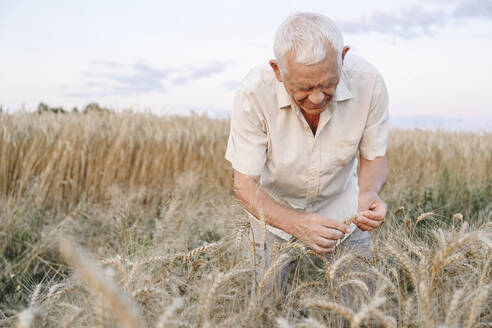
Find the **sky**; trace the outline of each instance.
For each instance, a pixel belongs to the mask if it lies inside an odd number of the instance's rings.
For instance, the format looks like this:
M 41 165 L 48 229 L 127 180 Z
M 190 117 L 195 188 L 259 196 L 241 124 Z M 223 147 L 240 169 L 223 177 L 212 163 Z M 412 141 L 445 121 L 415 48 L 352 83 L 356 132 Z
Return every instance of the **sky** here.
M 390 115 L 395 125 L 427 124 L 431 126 L 446 125 L 476 129 L 492 129 L 492 0 L 384 0 L 372 1 L 354 0 L 334 1 L 330 0 L 226 1 L 92 1 L 47 0 L 43 1 L 0 0 L 0 104 L 4 111 L 34 110 L 40 102 L 67 108 L 80 107 L 92 102 L 117 110 L 148 111 L 159 114 L 205 112 L 211 116 L 227 117 L 231 110 L 235 89 L 251 68 L 267 63 L 273 56 L 273 39 L 276 29 L 288 15 L 298 11 L 311 11 L 327 15 L 339 25 L 351 52 L 370 61 L 383 74 L 390 96 Z

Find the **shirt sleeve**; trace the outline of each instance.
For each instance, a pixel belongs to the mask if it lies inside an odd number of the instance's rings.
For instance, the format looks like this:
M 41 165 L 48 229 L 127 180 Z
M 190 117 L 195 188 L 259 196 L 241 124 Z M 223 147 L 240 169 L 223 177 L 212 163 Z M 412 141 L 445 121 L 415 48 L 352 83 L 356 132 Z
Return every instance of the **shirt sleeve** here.
M 243 90 L 238 90 L 235 96 L 233 109 L 231 119 L 231 127 L 225 157 L 232 165 L 234 169 L 244 174 L 256 176 L 260 175 L 265 165 L 268 141 L 265 122 L 260 110 L 250 95 Z
M 368 116 L 365 127 L 359 147 L 360 153 L 362 157 L 368 160 L 372 160 L 379 156 L 384 156 L 386 153 L 387 141 L 389 126 L 389 99 L 386 87 L 381 75 L 378 74 L 376 78 Z

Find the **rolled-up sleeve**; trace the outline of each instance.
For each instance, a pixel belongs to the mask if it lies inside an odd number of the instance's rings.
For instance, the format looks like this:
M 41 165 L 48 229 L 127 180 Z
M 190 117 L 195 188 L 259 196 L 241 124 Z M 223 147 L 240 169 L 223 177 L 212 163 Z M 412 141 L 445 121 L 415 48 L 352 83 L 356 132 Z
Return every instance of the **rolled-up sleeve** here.
M 387 141 L 389 125 L 389 106 L 388 93 L 384 82 L 381 76 L 378 74 L 375 81 L 370 107 L 365 127 L 359 147 L 360 153 L 362 157 L 368 160 L 372 160 L 379 156 L 384 156 L 386 153 Z
M 251 95 L 240 89 L 235 96 L 233 109 L 231 119 L 231 126 L 225 158 L 231 163 L 233 168 L 243 174 L 257 176 L 261 174 L 266 162 L 266 157 L 268 140 L 266 130 L 266 126 L 264 118 L 259 109 L 255 104 Z

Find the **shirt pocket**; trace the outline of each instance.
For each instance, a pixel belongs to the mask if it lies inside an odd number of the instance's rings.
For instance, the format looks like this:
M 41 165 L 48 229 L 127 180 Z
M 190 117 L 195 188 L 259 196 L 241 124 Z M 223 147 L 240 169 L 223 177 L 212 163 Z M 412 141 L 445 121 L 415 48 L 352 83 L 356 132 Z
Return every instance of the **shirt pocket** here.
M 282 199 L 287 200 L 291 207 L 298 209 L 304 208 L 306 204 L 306 200 L 308 176 L 304 175 L 281 172 L 276 177 L 276 190 L 273 191 L 277 195 Z
M 336 166 L 341 167 L 345 166 L 352 161 L 357 154 L 360 141 L 360 139 L 341 139 L 336 141 L 336 151 L 335 162 Z

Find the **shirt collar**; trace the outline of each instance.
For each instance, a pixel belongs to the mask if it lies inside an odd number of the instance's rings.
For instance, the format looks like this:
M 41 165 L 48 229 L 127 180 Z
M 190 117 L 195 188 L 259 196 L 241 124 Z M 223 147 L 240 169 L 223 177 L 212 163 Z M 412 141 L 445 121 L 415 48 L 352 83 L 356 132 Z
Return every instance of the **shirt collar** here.
M 278 104 L 279 108 L 283 109 L 287 109 L 292 106 L 293 103 L 291 97 L 287 92 L 283 83 L 277 81 L 277 96 Z M 342 71 L 342 75 L 334 96 L 334 100 L 338 102 L 338 101 L 342 101 L 347 100 L 353 98 L 353 96 L 347 85 L 345 78 Z
M 279 108 L 283 109 L 287 109 L 292 105 L 292 101 L 291 97 L 287 92 L 283 83 L 277 81 L 277 94 L 278 104 Z
M 344 75 L 344 74 L 342 70 L 340 81 L 338 85 L 335 93 L 334 98 L 337 101 L 342 101 L 347 100 L 353 98 L 353 96 L 347 85 Z

